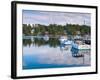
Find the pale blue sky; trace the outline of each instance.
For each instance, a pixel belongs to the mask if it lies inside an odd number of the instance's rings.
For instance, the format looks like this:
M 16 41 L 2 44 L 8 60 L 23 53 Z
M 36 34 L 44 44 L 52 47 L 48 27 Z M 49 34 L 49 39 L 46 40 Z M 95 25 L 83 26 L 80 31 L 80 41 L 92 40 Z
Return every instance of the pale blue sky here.
M 58 12 L 48 11 L 50 12 L 45 11 L 41 11 L 27 10 L 23 10 L 23 24 L 46 24 L 44 25 L 53 24 L 58 24 L 65 25 L 67 23 L 83 25 L 85 21 L 85 25 L 89 25 L 90 27 L 91 23 L 91 14 L 87 13 L 82 13 L 68 12 Z

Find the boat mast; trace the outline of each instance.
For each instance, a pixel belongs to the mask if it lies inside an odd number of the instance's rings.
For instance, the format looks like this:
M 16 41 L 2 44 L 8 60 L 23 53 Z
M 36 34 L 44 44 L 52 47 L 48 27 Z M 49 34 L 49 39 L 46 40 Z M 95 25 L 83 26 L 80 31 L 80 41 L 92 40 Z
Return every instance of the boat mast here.
M 85 24 L 85 19 L 84 21 L 84 26 Z

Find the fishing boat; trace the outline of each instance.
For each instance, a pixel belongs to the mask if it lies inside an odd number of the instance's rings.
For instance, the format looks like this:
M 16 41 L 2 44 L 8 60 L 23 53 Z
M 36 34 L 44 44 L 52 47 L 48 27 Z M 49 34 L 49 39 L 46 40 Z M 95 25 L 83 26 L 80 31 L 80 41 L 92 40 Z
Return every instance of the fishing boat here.
M 61 36 L 59 39 L 60 42 L 62 43 L 67 40 L 67 36 Z
M 91 49 L 91 45 L 86 44 L 81 41 L 77 42 L 73 42 L 72 44 L 72 48 L 73 48 L 80 50 L 90 50 Z
M 90 50 L 91 46 L 86 44 L 84 45 L 81 44 L 81 45 L 76 44 L 75 42 L 73 45 L 72 43 L 72 47 L 79 50 Z
M 62 43 L 66 45 L 71 45 L 72 43 L 72 41 L 71 40 L 67 40 Z
M 67 36 L 62 36 L 62 38 L 61 36 L 59 40 L 61 44 L 67 45 L 71 45 L 72 43 L 72 41 L 70 40 L 68 40 Z

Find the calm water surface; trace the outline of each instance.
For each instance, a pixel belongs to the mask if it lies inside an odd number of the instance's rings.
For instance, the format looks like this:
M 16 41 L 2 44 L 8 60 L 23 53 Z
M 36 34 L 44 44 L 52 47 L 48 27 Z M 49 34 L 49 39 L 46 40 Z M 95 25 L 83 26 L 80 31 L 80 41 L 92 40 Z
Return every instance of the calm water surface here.
M 60 43 L 58 38 L 43 38 L 39 37 L 41 38 L 37 37 L 39 38 L 35 37 L 27 37 L 25 38 L 24 36 L 23 41 L 23 69 L 32 69 L 47 68 L 56 68 L 60 67 L 58 68 L 65 67 L 73 67 L 90 66 L 91 61 L 90 58 L 91 54 L 90 56 L 90 50 L 85 50 L 81 51 L 75 50 L 71 48 L 71 45 L 66 45 L 60 44 Z M 76 57 L 72 55 L 76 54 L 74 55 L 79 54 L 80 54 L 80 53 L 84 55 L 85 56 L 82 56 Z

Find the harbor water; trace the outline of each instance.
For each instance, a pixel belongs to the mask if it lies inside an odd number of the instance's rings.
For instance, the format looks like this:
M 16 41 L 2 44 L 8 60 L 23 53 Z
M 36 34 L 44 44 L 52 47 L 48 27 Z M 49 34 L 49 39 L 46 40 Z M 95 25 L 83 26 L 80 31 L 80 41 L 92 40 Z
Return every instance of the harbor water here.
M 60 42 L 58 38 L 42 37 L 34 37 L 30 36 L 32 37 L 23 37 L 23 56 L 22 61 L 23 65 L 22 68 L 25 69 L 34 69 L 49 68 L 57 68 L 68 67 L 66 68 L 75 67 L 84 67 L 91 66 L 91 50 L 77 50 L 72 48 L 72 45 L 69 45 L 65 44 L 67 45 L 60 43 Z

